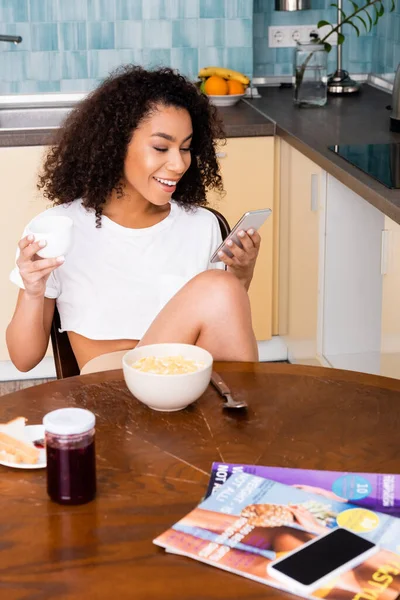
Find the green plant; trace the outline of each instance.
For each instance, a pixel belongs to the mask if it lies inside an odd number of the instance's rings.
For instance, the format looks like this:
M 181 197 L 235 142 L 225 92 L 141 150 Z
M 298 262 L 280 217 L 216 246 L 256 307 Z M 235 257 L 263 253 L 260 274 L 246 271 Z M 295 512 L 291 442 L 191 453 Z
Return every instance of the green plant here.
M 325 20 L 319 21 L 317 27 L 330 26 L 331 30 L 327 35 L 322 38 L 316 38 L 315 42 L 324 44 L 326 52 L 330 52 L 332 46 L 326 41 L 333 33 L 338 32 L 338 45 L 342 44 L 345 40 L 345 35 L 338 29 L 348 24 L 355 30 L 358 37 L 360 34 L 360 27 L 363 26 L 367 32 L 371 31 L 372 27 L 378 23 L 379 18 L 383 16 L 385 12 L 384 0 L 367 0 L 363 6 L 359 6 L 355 1 L 349 0 L 354 9 L 354 13 L 347 15 L 342 8 L 341 10 L 335 2 L 330 5 L 340 10 L 342 18 L 342 23 L 335 26 Z M 389 12 L 394 12 L 396 5 L 396 0 L 389 0 L 390 4 Z
M 354 9 L 352 14 L 347 15 L 344 10 L 339 7 L 337 3 L 332 3 L 331 6 L 341 11 L 342 22 L 335 26 L 325 20 L 318 21 L 318 28 L 329 25 L 332 30 L 322 38 L 314 34 L 311 43 L 325 46 L 325 51 L 330 52 L 332 45 L 326 41 L 335 31 L 338 35 L 338 45 L 344 44 L 345 36 L 341 30 L 344 25 L 350 25 L 356 32 L 358 37 L 360 34 L 360 22 L 367 32 L 371 31 L 372 27 L 377 24 L 379 19 L 385 14 L 385 0 L 365 0 L 363 6 L 359 6 L 354 0 L 349 0 Z M 295 98 L 303 80 L 306 68 L 313 55 L 311 51 L 300 67 L 296 68 L 295 79 Z M 387 0 L 390 4 L 389 12 L 393 12 L 396 7 L 396 0 Z

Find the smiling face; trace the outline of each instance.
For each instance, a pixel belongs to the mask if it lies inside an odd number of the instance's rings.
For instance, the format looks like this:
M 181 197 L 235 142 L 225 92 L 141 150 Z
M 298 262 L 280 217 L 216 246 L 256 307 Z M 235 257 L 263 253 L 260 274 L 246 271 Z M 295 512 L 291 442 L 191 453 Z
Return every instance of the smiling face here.
M 135 130 L 128 146 L 124 167 L 124 175 L 125 193 L 131 198 L 142 202 L 145 201 L 157 206 L 163 206 L 169 202 L 178 182 L 190 166 L 191 162 L 191 150 L 190 145 L 193 132 L 191 118 L 187 110 L 171 106 L 159 106 L 143 119 Z

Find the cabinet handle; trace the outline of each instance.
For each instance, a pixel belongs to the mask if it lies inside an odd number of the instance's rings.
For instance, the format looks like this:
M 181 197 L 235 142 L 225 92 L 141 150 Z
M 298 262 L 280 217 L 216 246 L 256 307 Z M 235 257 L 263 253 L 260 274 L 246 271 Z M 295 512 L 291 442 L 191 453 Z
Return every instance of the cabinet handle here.
M 217 152 L 216 154 L 217 158 L 225 158 L 227 155 L 227 153 L 225 152 Z
M 382 230 L 381 241 L 381 275 L 385 275 L 388 271 L 389 255 L 389 246 L 390 234 L 390 230 Z
M 311 177 L 311 211 L 315 212 L 318 211 L 318 204 L 319 206 L 318 197 L 318 188 L 319 178 L 318 174 L 312 174 Z

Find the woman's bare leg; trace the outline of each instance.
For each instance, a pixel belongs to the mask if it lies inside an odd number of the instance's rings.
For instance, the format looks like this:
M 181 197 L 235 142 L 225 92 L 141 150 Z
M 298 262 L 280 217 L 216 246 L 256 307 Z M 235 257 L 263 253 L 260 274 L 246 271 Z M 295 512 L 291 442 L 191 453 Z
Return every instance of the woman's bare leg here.
M 244 287 L 234 275 L 228 272 L 217 270 L 210 270 L 198 275 L 188 282 L 167 304 L 159 313 L 138 345 L 167 342 L 195 344 L 209 351 L 215 360 L 228 361 L 258 361 L 257 345 L 252 327 L 249 298 Z

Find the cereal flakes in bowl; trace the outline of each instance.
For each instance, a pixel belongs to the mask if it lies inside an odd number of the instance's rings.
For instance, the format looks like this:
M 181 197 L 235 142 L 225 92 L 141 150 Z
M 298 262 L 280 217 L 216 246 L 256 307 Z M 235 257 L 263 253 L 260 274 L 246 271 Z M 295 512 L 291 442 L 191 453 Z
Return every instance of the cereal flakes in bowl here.
M 213 362 L 212 355 L 207 351 L 194 345 L 174 343 L 162 343 L 144 346 L 140 346 L 128 351 L 123 357 L 122 361 L 124 377 L 128 388 L 134 397 L 154 410 L 163 411 L 176 411 L 184 408 L 199 398 L 205 391 L 210 381 Z

